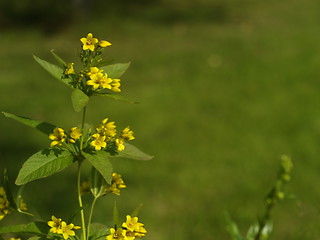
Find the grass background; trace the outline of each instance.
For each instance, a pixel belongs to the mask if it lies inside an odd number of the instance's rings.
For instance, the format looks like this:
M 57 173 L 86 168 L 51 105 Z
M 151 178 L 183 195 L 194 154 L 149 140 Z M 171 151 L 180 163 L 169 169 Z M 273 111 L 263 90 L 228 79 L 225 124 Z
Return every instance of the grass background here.
M 155 155 L 155 159 L 148 162 L 121 160 L 113 161 L 115 169 L 123 175 L 128 187 L 120 197 L 107 198 L 98 202 L 98 209 L 95 214 L 96 219 L 110 225 L 113 202 L 116 198 L 123 217 L 140 203 L 144 204 L 139 217 L 149 231 L 147 239 L 230 239 L 225 229 L 226 223 L 224 215 L 226 210 L 239 224 L 240 229 L 243 233 L 263 209 L 263 198 L 272 186 L 281 155 L 286 154 L 292 157 L 294 164 L 293 180 L 288 187 L 291 198 L 277 206 L 273 214 L 275 230 L 271 239 L 320 239 L 319 203 L 320 191 L 317 185 L 320 165 L 319 157 L 320 109 L 319 82 L 320 49 L 319 18 L 320 3 L 312 0 L 305 2 L 296 0 L 272 1 L 170 1 L 165 0 L 148 3 L 142 1 L 135 5 L 122 1 L 123 5 L 111 4 L 104 6 L 96 4 L 89 13 L 72 12 L 72 18 L 56 18 L 56 28 L 50 28 L 54 23 L 40 23 L 35 20 L 44 16 L 37 16 L 33 22 L 22 24 L 24 10 L 13 12 L 22 18 L 18 23 L 4 15 L 0 36 L 0 110 L 51 122 L 66 129 L 80 123 L 81 115 L 73 112 L 69 89 L 52 78 L 33 61 L 32 54 L 53 62 L 49 51 L 53 49 L 67 61 L 76 61 L 80 45 L 79 38 L 91 32 L 100 39 L 105 39 L 114 44 L 105 52 L 105 56 L 118 62 L 132 62 L 131 66 L 122 79 L 122 90 L 124 95 L 141 103 L 136 105 L 96 98 L 89 102 L 87 121 L 96 124 L 106 117 L 116 121 L 119 127 L 131 126 L 136 136 L 135 145 L 149 153 Z M 76 194 L 74 190 L 75 166 L 46 179 L 33 182 L 26 186 L 26 201 L 39 208 L 39 214 L 46 220 L 53 214 L 65 219 L 71 214 L 76 203 Z M 0 121 L 1 169 L 6 167 L 12 180 L 16 177 L 19 168 L 26 159 L 35 152 L 48 146 L 50 142 L 44 135 L 1 116 Z M 10 215 L 1 224 L 13 223 L 15 215 Z

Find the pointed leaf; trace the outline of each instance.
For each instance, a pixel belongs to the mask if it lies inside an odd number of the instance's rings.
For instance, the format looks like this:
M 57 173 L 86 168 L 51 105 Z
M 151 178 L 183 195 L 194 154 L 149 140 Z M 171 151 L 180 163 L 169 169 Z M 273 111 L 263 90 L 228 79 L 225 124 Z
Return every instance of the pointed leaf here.
M 103 177 L 108 184 L 111 184 L 113 168 L 111 163 L 108 157 L 109 157 L 109 154 L 107 152 L 103 151 L 94 151 L 96 152 L 88 153 L 83 152 L 84 157 L 88 160 L 93 167 L 98 170 L 98 171 Z
M 113 78 L 120 78 L 126 71 L 130 65 L 130 62 L 126 63 L 120 63 L 108 65 L 100 68 L 101 69 L 105 71 L 107 73 L 108 77 Z
M 11 118 L 23 124 L 36 129 L 48 135 L 53 132 L 53 130 L 57 127 L 52 124 L 46 122 L 35 120 L 25 117 L 20 116 L 5 112 L 2 112 L 6 117 Z
M 133 145 L 128 143 L 124 143 L 125 147 L 124 151 L 119 152 L 119 154 L 111 157 L 120 157 L 132 159 L 137 160 L 150 160 L 154 157 L 143 152 L 139 149 Z
M 138 207 L 137 206 L 131 214 L 131 217 L 137 217 L 139 213 L 141 208 L 142 208 L 143 204 L 141 203 Z
M 49 231 L 50 227 L 44 222 L 30 222 L 32 223 L 16 225 L 6 226 L 0 227 L 0 234 L 10 233 L 21 234 L 27 234 L 46 235 Z
M 50 51 L 51 53 L 59 64 L 63 67 L 66 67 L 66 62 L 61 58 L 54 52 L 54 49 L 53 49 Z
M 109 98 L 119 101 L 121 101 L 133 104 L 137 104 L 139 102 L 133 101 L 128 99 L 122 95 L 117 93 L 94 93 L 94 96 L 100 96 Z
M 36 56 L 33 56 L 34 58 L 40 65 L 42 67 L 50 74 L 55 78 L 59 80 L 65 84 L 71 87 L 73 87 L 72 86 L 69 81 L 71 80 L 67 78 L 62 78 L 63 73 L 63 69 L 62 69 L 59 67 L 44 60 L 43 60 Z
M 31 156 L 23 165 L 20 171 L 16 180 L 16 184 L 19 185 L 25 184 L 31 181 L 49 176 L 64 169 L 73 163 L 73 155 L 68 150 L 53 148 L 51 149 L 46 149 L 38 152 Z
M 80 112 L 87 104 L 89 100 L 89 98 L 84 92 L 77 88 L 73 90 L 71 94 L 71 98 L 74 109 L 76 112 Z

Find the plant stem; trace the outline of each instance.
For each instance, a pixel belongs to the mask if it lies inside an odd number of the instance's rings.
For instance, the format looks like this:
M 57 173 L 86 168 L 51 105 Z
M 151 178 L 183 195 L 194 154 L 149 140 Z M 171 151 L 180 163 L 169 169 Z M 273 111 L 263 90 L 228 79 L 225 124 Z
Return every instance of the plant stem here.
M 82 134 L 80 142 L 80 152 L 82 151 L 83 145 L 83 139 L 84 133 L 83 133 L 85 121 L 86 109 L 86 105 L 83 109 L 83 114 L 82 119 L 81 130 Z
M 78 168 L 77 183 L 78 195 L 79 207 L 81 208 L 80 212 L 81 216 L 82 234 L 82 239 L 85 240 L 86 240 L 86 230 L 85 219 L 83 207 L 82 201 L 80 188 L 81 184 L 81 165 L 82 161 L 78 161 Z
M 98 198 L 99 197 L 94 197 L 91 207 L 90 213 L 88 221 L 87 232 L 87 240 L 89 240 L 90 226 L 92 217 L 93 211 L 96 201 Z

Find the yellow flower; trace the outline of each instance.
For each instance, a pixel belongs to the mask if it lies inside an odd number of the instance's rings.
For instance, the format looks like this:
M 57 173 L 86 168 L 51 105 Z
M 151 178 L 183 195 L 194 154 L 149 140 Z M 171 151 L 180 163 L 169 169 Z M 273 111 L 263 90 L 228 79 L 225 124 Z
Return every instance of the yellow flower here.
M 70 223 L 72 224 L 67 225 L 67 223 L 63 221 L 61 223 L 61 227 L 58 232 L 58 234 L 62 234 L 64 238 L 64 239 L 68 239 L 70 235 L 71 236 L 75 236 L 75 232 L 71 229 L 80 229 L 80 227 L 78 226 L 74 226 L 74 224 Z
M 138 222 L 138 217 L 133 217 L 133 218 L 129 215 L 127 215 L 126 218 L 126 223 L 125 221 L 122 225 L 122 227 L 132 232 L 140 232 L 141 227 L 145 224 L 143 224 Z
M 93 134 L 92 137 L 96 139 L 92 141 L 91 141 L 90 145 L 94 147 L 96 151 L 98 151 L 102 149 L 100 148 L 105 148 L 107 145 L 105 141 L 106 137 L 107 136 L 101 136 L 100 134 L 96 133 L 97 134 Z
M 94 86 L 93 87 L 94 90 L 99 88 L 101 83 L 101 81 L 104 77 L 104 74 L 101 72 L 97 72 L 99 73 L 91 74 L 90 75 L 90 80 L 89 80 L 85 83 L 88 85 Z
M 93 74 L 101 73 L 104 71 L 96 67 L 90 67 L 90 72 L 86 74 L 89 76 Z
M 73 65 L 74 67 L 74 63 L 68 63 L 67 67 L 64 73 L 66 74 L 64 75 L 75 74 L 75 71 Z
M 8 240 L 21 240 L 21 238 L 16 238 L 12 237 Z
M 78 127 L 73 127 L 72 129 L 71 127 L 70 133 L 70 137 L 73 138 L 69 140 L 70 142 L 75 143 L 75 140 L 80 139 L 81 135 L 82 137 L 81 129 L 77 128 Z
M 134 240 L 135 238 L 135 233 L 131 231 L 125 230 L 125 235 L 124 240 Z
M 110 236 L 109 234 L 106 238 L 106 240 L 119 240 L 124 239 L 125 235 L 125 230 L 121 229 L 123 228 L 118 228 L 116 231 L 114 228 L 110 228 L 109 230 L 110 232 Z
M 55 233 L 59 233 L 61 227 L 62 221 L 62 219 L 61 218 L 57 218 L 54 216 L 51 217 L 52 221 L 48 221 L 47 224 L 51 227 L 50 232 Z
M 114 137 L 116 134 L 116 129 L 115 122 L 107 122 L 108 120 L 108 118 L 105 118 L 100 125 L 99 128 L 96 129 L 99 134 L 102 135 L 103 135 L 109 138 Z
M 112 91 L 117 92 L 121 92 L 120 87 L 120 79 L 112 79 L 111 88 Z
M 8 202 L 7 197 L 3 187 L 0 187 L 0 220 L 1 220 L 10 212 L 9 205 L 9 200 Z
M 113 45 L 109 42 L 104 40 L 101 40 L 99 44 L 100 47 L 104 48 L 108 46 Z
M 115 143 L 117 147 L 118 152 L 119 151 L 123 151 L 125 149 L 124 140 L 120 138 L 121 139 L 117 139 L 116 138 Z
M 54 129 L 53 133 L 49 135 L 49 137 L 52 141 L 53 140 L 50 145 L 50 147 L 53 147 L 57 145 L 63 145 L 61 144 L 65 141 L 66 137 L 66 134 L 65 134 L 63 129 L 61 128 L 57 128 L 55 129 Z
M 104 75 L 100 82 L 101 83 L 101 87 L 104 88 L 111 89 L 112 87 L 111 82 L 112 84 L 112 79 L 110 78 L 108 78 L 107 74 L 104 74 Z
M 133 131 L 130 130 L 129 127 L 126 127 L 122 132 L 120 137 L 126 140 L 132 140 L 136 138 L 133 136 Z
M 114 173 L 113 172 L 112 177 L 111 185 L 108 189 L 107 187 L 107 192 L 111 192 L 117 195 L 120 195 L 120 189 L 125 188 L 126 188 L 126 186 L 120 174 Z
M 88 49 L 92 51 L 94 51 L 95 47 L 95 44 L 98 43 L 98 39 L 97 38 L 93 38 L 93 37 L 92 33 L 89 33 L 86 38 L 81 38 L 80 40 L 83 44 L 83 50 L 87 50 Z

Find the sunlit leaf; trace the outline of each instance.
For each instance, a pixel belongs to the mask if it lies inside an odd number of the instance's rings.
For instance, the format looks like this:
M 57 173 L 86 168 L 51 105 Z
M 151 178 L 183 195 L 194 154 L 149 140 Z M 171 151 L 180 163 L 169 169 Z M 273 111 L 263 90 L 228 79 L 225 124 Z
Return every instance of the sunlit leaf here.
M 52 148 L 49 149 L 41 150 L 30 157 L 23 165 L 20 171 L 16 180 L 16 184 L 19 185 L 25 184 L 31 181 L 49 176 L 64 169 L 73 163 L 73 156 L 70 151 L 62 149 Z

